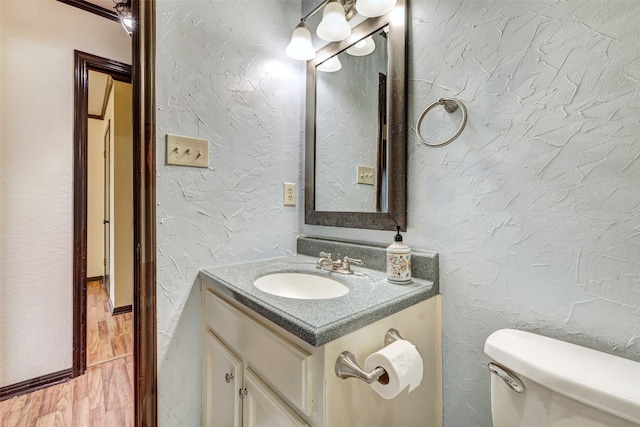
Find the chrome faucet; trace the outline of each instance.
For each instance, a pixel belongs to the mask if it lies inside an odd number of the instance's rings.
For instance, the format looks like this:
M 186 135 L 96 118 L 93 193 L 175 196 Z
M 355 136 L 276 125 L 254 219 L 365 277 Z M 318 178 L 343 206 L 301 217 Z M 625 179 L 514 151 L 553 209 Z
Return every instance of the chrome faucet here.
M 332 260 L 332 256 L 330 253 L 320 252 L 319 256 L 320 256 L 316 264 L 316 269 L 323 269 L 341 274 L 349 275 L 354 273 L 351 269 L 351 265 L 357 265 L 361 266 L 365 264 L 362 260 L 350 258 L 351 257 L 346 256 L 341 259 L 341 254 L 338 254 L 336 261 Z

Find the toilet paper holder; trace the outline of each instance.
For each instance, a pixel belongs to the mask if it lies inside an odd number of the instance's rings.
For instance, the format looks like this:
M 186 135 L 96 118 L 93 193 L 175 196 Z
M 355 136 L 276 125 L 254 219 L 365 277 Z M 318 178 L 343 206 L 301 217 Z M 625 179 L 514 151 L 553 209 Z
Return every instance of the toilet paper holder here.
M 335 372 L 338 377 L 343 379 L 352 378 L 357 378 L 369 384 L 377 381 L 383 384 L 388 384 L 389 378 L 387 373 L 384 368 L 378 367 L 370 372 L 366 372 L 357 362 L 355 355 L 348 351 L 344 351 L 337 358 L 335 366 Z M 403 339 L 396 329 L 390 328 L 385 335 L 384 344 L 386 346 L 398 340 Z

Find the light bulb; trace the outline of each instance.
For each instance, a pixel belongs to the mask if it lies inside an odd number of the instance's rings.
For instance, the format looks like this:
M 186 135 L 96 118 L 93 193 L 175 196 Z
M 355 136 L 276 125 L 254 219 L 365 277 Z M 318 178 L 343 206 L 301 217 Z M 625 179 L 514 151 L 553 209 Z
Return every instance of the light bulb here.
M 381 16 L 387 13 L 392 10 L 395 6 L 397 0 L 357 0 L 356 4 L 356 8 L 357 12 L 363 16 L 368 18 Z
M 371 53 L 375 50 L 375 43 L 371 35 L 361 40 L 346 50 L 347 53 L 353 56 L 365 56 Z
M 316 32 L 319 38 L 326 41 L 333 42 L 344 40 L 351 34 L 351 28 L 348 23 L 345 16 L 345 10 L 343 6 L 335 0 L 330 0 L 323 10 L 323 18 L 317 28 Z
M 292 35 L 291 41 L 287 47 L 285 52 L 290 58 L 303 61 L 307 61 L 312 59 L 315 57 L 316 53 L 312 45 L 310 33 L 303 21 L 295 29 Z
M 122 2 L 116 3 L 114 7 L 120 20 L 122 26 L 129 36 L 132 36 L 133 30 L 133 20 L 131 10 L 131 0 L 123 0 Z
M 341 68 L 341 63 L 338 58 L 337 56 L 333 56 L 316 67 L 318 71 L 327 72 L 335 72 L 340 70 Z
M 133 21 L 131 16 L 129 15 L 127 16 L 125 16 L 122 20 L 123 25 L 131 29 L 132 27 L 132 23 Z
M 129 36 L 132 36 L 133 30 L 133 20 L 130 12 L 127 12 L 127 13 L 121 16 L 121 24 L 122 26 Z

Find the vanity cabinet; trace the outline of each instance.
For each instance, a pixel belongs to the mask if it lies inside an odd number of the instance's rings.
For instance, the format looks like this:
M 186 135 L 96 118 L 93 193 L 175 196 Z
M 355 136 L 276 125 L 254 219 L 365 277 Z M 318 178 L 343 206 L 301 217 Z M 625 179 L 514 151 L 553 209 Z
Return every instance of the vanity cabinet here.
M 442 426 L 441 370 L 441 301 L 439 296 L 422 301 L 318 347 L 312 345 L 241 304 L 228 295 L 203 281 L 202 292 L 202 424 L 207 427 L 272 426 L 282 427 L 297 426 L 315 427 L 396 425 L 407 427 Z M 382 399 L 368 384 L 356 379 L 343 380 L 335 375 L 335 361 L 342 351 L 351 351 L 362 366 L 367 356 L 383 347 L 386 330 L 395 328 L 416 346 L 424 362 L 424 377 L 421 385 L 409 394 L 406 390 L 392 400 Z
M 203 352 L 203 425 L 207 427 L 240 427 L 269 426 L 300 427 L 309 426 L 298 416 L 250 368 L 244 368 L 244 362 L 209 330 L 204 333 Z
M 304 412 L 311 412 L 308 400 L 308 371 L 311 355 L 243 314 L 228 303 L 208 292 L 203 292 L 204 311 L 202 369 L 203 374 L 202 389 L 202 424 L 207 427 L 238 427 L 265 426 L 300 427 L 309 425 L 288 405 L 292 405 Z

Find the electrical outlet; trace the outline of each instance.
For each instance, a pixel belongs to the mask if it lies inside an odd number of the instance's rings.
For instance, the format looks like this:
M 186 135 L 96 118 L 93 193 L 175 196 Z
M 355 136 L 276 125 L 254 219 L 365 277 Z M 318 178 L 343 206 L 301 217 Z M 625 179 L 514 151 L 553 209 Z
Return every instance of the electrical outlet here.
M 374 170 L 372 167 L 368 167 L 359 165 L 357 167 L 357 183 L 360 184 L 370 185 L 374 185 Z
M 166 163 L 170 165 L 175 165 L 208 168 L 209 164 L 208 155 L 208 140 L 187 137 L 167 134 L 166 139 L 167 148 L 166 157 Z
M 284 206 L 296 206 L 296 183 L 289 183 L 285 182 L 283 185 L 283 202 Z

